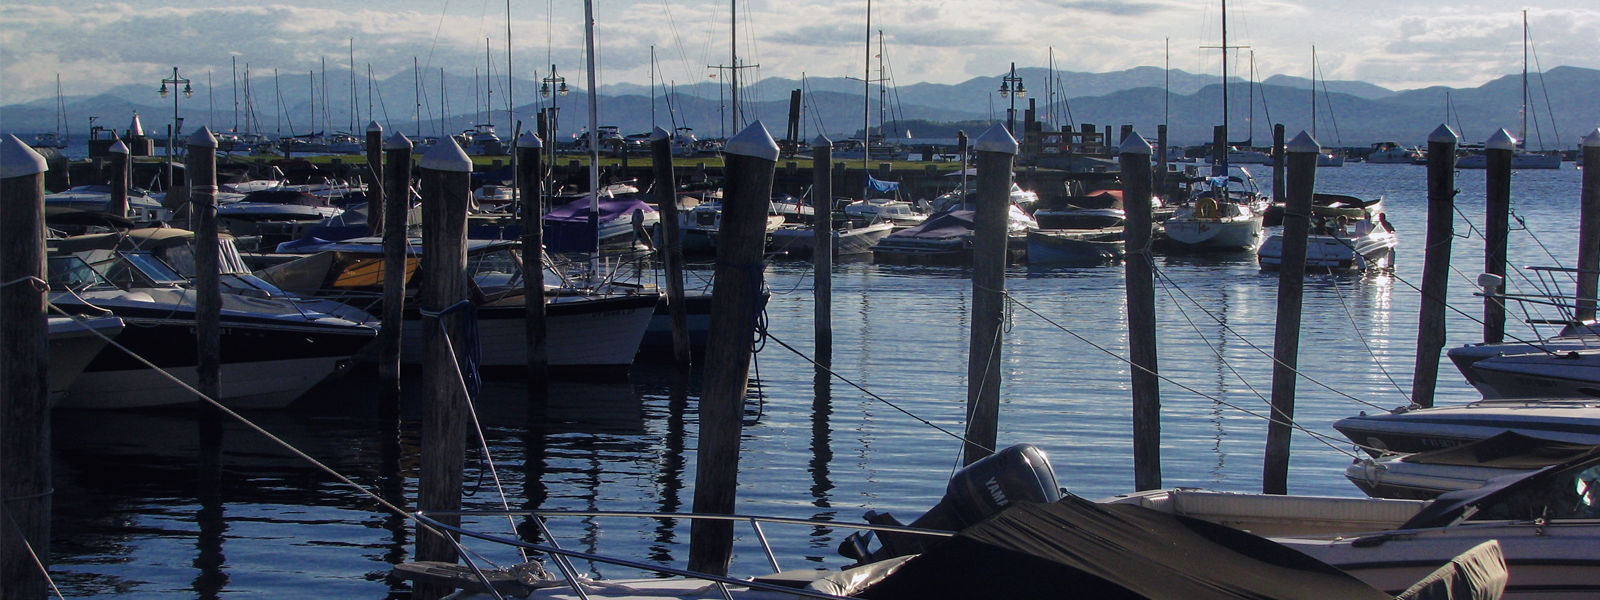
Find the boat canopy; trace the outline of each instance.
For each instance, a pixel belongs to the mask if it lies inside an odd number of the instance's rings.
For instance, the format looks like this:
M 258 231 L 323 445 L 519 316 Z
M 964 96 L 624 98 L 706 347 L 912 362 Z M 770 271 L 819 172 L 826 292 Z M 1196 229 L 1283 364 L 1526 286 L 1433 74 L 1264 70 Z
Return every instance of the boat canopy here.
M 586 196 L 553 209 L 544 216 L 544 244 L 547 251 L 553 253 L 576 253 L 589 252 L 595 249 L 597 232 L 589 226 L 590 201 Z M 621 218 L 630 218 L 635 211 L 656 212 L 654 207 L 636 198 L 602 198 L 598 200 L 599 209 L 597 223 L 602 226 Z
M 1259 536 L 1212 523 L 1132 505 L 1101 505 L 1071 495 L 1054 504 L 1021 503 L 938 544 L 857 596 L 881 600 L 911 598 L 1048 598 L 1055 597 L 1177 599 L 1213 598 L 1224 599 L 1243 598 L 1379 600 L 1393 597 L 1323 562 Z

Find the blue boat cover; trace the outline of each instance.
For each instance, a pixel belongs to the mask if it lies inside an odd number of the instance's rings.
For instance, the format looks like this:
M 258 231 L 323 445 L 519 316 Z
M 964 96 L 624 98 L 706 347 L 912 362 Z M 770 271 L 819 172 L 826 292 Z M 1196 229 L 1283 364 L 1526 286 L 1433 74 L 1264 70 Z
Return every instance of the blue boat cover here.
M 882 193 L 886 193 L 898 190 L 901 184 L 897 182 L 880 181 L 874 178 L 869 173 L 867 176 L 869 186 L 875 191 Z
M 584 197 L 553 209 L 543 217 L 544 243 L 547 251 L 554 253 L 567 253 L 588 252 L 594 250 L 596 245 L 596 232 L 589 227 L 590 200 Z M 630 217 L 636 209 L 654 213 L 656 209 L 638 198 L 603 198 L 599 200 L 598 225 L 603 226 L 621 217 Z

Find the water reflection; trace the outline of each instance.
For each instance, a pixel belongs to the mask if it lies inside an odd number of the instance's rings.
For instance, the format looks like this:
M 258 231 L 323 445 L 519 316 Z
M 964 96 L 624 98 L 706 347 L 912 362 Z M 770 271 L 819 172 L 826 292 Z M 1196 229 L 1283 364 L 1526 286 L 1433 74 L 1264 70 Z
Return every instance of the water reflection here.
M 213 600 L 218 599 L 228 581 L 228 576 L 223 569 L 226 559 L 223 550 L 224 535 L 228 528 L 225 520 L 222 489 L 222 451 L 223 431 L 220 411 L 214 407 L 207 405 L 197 408 L 198 470 L 196 492 L 200 507 L 196 514 L 198 533 L 196 540 L 197 556 L 193 564 L 199 572 L 191 585 L 200 599 Z
M 817 367 L 813 375 L 814 395 L 811 418 L 811 447 L 812 455 L 808 469 L 811 475 L 810 492 L 813 506 L 820 509 L 812 515 L 815 519 L 832 521 L 838 512 L 834 510 L 829 496 L 835 486 L 830 477 L 830 464 L 833 457 L 830 420 L 832 415 L 831 375 L 825 368 Z M 815 526 L 811 534 L 810 548 L 824 548 L 833 545 L 832 529 L 824 526 Z

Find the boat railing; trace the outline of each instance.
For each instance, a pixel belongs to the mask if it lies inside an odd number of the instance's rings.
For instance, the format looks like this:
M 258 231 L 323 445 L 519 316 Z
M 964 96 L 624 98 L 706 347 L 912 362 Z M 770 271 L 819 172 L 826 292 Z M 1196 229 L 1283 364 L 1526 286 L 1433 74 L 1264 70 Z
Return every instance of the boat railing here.
M 762 523 L 850 529 L 941 537 L 954 537 L 955 532 L 901 526 L 838 522 L 813 519 L 749 515 L 729 515 L 694 513 L 666 513 L 623 511 L 508 510 L 477 510 L 471 511 L 414 512 L 417 521 L 438 529 L 481 540 L 548 554 L 568 585 L 581 598 L 588 598 L 572 559 L 608 564 L 665 575 L 706 581 L 716 585 L 725 599 L 732 600 L 730 586 L 778 592 L 802 597 L 842 600 L 847 598 L 822 592 L 758 581 L 704 573 L 610 556 L 561 548 L 547 523 L 549 518 L 634 518 L 638 519 L 741 522 L 749 524 L 773 574 L 783 570 L 762 527 Z M 549 542 L 542 544 L 479 532 L 441 522 L 436 517 L 524 517 L 537 526 L 539 533 Z M 473 555 L 457 540 L 451 539 L 457 553 L 481 584 L 497 598 L 503 599 L 484 569 L 473 560 Z
M 1522 305 L 1548 306 L 1557 309 L 1561 318 L 1553 319 L 1526 317 L 1524 321 L 1531 324 L 1582 326 L 1576 315 L 1579 309 L 1594 308 L 1600 301 L 1591 297 L 1582 297 L 1574 293 L 1566 293 L 1561 288 L 1561 279 L 1566 278 L 1574 279 L 1578 276 L 1600 274 L 1600 270 L 1544 266 L 1524 266 L 1521 270 L 1533 273 L 1535 277 L 1526 281 L 1539 291 L 1532 293 L 1512 293 L 1494 290 L 1504 289 L 1504 279 L 1486 274 L 1480 276 L 1479 284 L 1484 290 L 1474 293 L 1475 296 L 1493 299 L 1503 302 L 1515 302 Z

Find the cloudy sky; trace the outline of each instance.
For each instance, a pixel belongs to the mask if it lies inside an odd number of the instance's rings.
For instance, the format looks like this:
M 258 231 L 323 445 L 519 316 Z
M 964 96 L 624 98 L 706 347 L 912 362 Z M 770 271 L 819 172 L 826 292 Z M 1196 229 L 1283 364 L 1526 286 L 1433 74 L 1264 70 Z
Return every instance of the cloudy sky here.
M 210 70 L 218 89 L 228 86 L 232 58 L 255 69 L 304 73 L 326 56 L 331 67 L 348 65 L 352 38 L 359 73 L 369 64 L 380 78 L 409 71 L 414 56 L 424 65 L 466 75 L 483 64 L 487 39 L 498 65 L 505 65 L 507 0 L 288 0 L 256 6 L 207 0 L 130 0 L 122 2 L 8 0 L 0 9 L 0 105 L 52 96 L 57 73 L 68 95 L 93 94 L 123 83 L 156 86 L 176 66 L 199 84 Z M 1539 63 L 1545 70 L 1561 65 L 1600 68 L 1600 2 L 1536 0 L 1520 6 L 1492 0 L 1236 0 L 1228 6 L 1230 45 L 1250 45 L 1262 77 L 1278 74 L 1308 76 L 1312 44 L 1328 79 L 1359 79 L 1396 89 L 1443 85 L 1469 87 L 1521 69 L 1521 10 L 1527 9 Z M 1058 69 L 1097 72 L 1166 64 L 1168 43 L 1173 68 L 1210 73 L 1218 70 L 1218 42 L 1220 21 L 1215 0 L 878 0 L 873 3 L 872 29 L 883 29 L 892 74 L 899 86 L 921 81 L 949 83 L 998 74 L 1011 64 L 1045 67 L 1052 47 Z M 682 84 L 710 81 L 709 65 L 727 63 L 730 7 L 727 0 L 595 0 L 601 83 L 649 82 L 650 46 L 657 48 L 662 78 Z M 755 76 L 861 76 L 866 0 L 739 0 L 740 62 L 761 65 Z M 515 75 L 529 80 L 553 62 L 575 83 L 582 79 L 583 4 L 577 0 L 510 1 Z

